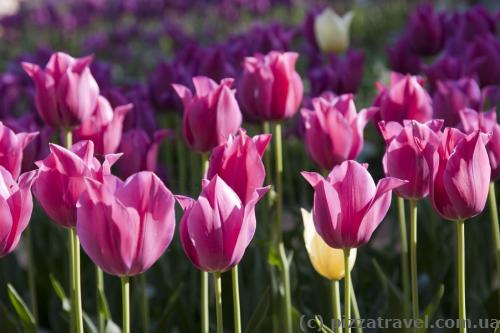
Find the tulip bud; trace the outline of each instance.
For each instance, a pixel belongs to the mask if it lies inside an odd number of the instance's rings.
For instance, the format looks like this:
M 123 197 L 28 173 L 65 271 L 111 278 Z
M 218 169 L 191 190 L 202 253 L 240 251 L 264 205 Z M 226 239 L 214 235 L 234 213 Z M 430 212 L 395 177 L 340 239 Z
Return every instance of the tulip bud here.
M 23 151 L 28 145 L 34 139 L 38 136 L 38 132 L 28 133 L 24 132 L 16 133 L 6 126 L 0 121 L 0 156 L 4 157 L 0 161 L 0 165 L 7 169 L 12 175 L 16 179 L 20 176 L 23 159 Z
M 330 53 L 341 53 L 346 51 L 349 46 L 349 31 L 353 15 L 352 11 L 347 13 L 341 17 L 331 8 L 326 8 L 323 12 L 316 16 L 314 24 L 314 30 L 317 43 L 319 47 L 323 52 Z
M 316 231 L 313 220 L 312 213 L 302 208 L 301 209 L 302 216 L 304 227 L 304 231 L 303 235 L 306 249 L 310 260 L 315 270 L 324 277 L 330 280 L 340 280 L 345 276 L 344 255 L 343 250 L 333 248 L 327 245 Z M 349 264 L 349 270 L 352 270 L 356 259 L 357 250 L 353 249 L 350 253 Z

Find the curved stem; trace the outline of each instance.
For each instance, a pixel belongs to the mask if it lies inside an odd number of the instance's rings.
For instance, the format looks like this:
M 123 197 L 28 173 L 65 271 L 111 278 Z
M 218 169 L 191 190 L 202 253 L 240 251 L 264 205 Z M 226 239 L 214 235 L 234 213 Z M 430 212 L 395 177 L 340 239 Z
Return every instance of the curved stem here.
M 344 296 L 345 314 L 344 312 L 345 320 L 345 326 L 344 333 L 350 333 L 351 331 L 350 325 L 351 313 L 350 295 L 351 287 L 350 289 L 351 279 L 351 273 L 349 267 L 350 248 L 347 248 L 343 250 L 344 252 L 344 265 L 345 269 L 344 284 L 344 292 L 345 292 Z
M 337 280 L 332 280 L 330 283 L 331 290 L 332 316 L 333 314 L 332 320 L 333 318 L 333 331 L 336 333 L 341 333 L 341 325 L 338 324 L 340 324 L 342 319 L 341 317 L 340 298 L 339 281 Z
M 400 228 L 401 248 L 401 259 L 402 281 L 404 302 L 403 305 L 404 317 L 409 319 L 410 290 L 410 270 L 408 260 L 408 251 L 407 232 L 405 210 L 405 202 L 403 197 L 397 197 L 398 205 L 398 211 Z
M 76 325 L 76 329 L 78 333 L 83 333 L 83 318 L 82 307 L 81 292 L 80 269 L 80 244 L 75 228 L 71 228 L 71 236 L 73 239 L 72 243 L 74 248 L 72 252 L 73 256 L 73 267 L 74 289 L 74 304 Z
M 284 300 L 285 322 L 285 332 L 292 333 L 293 328 L 292 323 L 292 314 L 291 293 L 289 271 L 289 263 L 286 254 L 283 242 L 280 242 L 278 247 L 280 260 L 281 262 L 282 276 L 284 287 Z
M 209 275 L 208 277 L 208 272 L 203 272 L 202 270 L 201 275 L 201 311 L 202 325 L 201 329 L 202 333 L 209 333 L 209 310 L 208 281 Z M 208 168 L 208 154 L 204 152 L 201 156 L 202 169 L 202 173 L 201 177 L 203 179 Z
M 142 306 L 143 328 L 143 332 L 145 333 L 149 332 L 149 306 L 147 294 L 147 285 L 146 272 L 145 272 L 140 275 L 141 290 Z
M 235 333 L 241 333 L 241 324 L 240 305 L 239 290 L 238 271 L 238 267 L 237 265 L 232 268 L 231 272 L 232 278 L 232 285 L 234 313 L 234 319 Z
M 411 279 L 412 301 L 412 318 L 415 320 L 419 318 L 419 306 L 418 283 L 417 260 L 417 202 L 414 200 L 410 200 L 410 250 L 411 272 Z M 417 329 L 415 326 L 413 331 L 417 333 Z
M 466 310 L 465 287 L 465 247 L 464 224 L 464 220 L 457 220 L 457 233 L 458 255 L 458 271 L 457 273 L 458 277 L 459 299 L 459 317 L 460 321 L 459 323 L 460 329 L 460 333 L 467 333 L 466 320 Z
M 500 279 L 500 230 L 498 212 L 494 182 L 491 182 L 489 189 L 489 203 L 491 219 L 491 223 L 493 238 L 493 244 L 495 253 L 496 265 L 497 272 L 496 273 Z M 500 307 L 500 296 L 498 302 Z
M 100 299 L 101 295 L 105 295 L 104 286 L 104 277 L 103 272 L 97 265 L 96 268 L 96 277 L 97 299 L 97 303 L 99 327 L 99 331 L 100 333 L 104 333 L 106 328 L 106 320 L 105 316 L 100 309 Z
M 361 324 L 360 326 L 361 322 L 360 313 L 357 301 L 353 283 L 352 282 L 352 277 L 350 274 L 350 290 L 351 294 L 350 296 L 351 306 L 351 310 L 352 310 L 356 325 L 355 324 L 355 329 L 356 333 L 362 333 L 363 331 Z
M 214 275 L 214 286 L 216 305 L 216 313 L 217 329 L 217 333 L 223 333 L 223 327 L 222 306 L 222 296 L 221 283 L 221 279 L 220 272 L 215 272 Z
M 36 272 L 34 257 L 33 246 L 32 231 L 31 233 L 32 226 L 29 226 L 26 230 L 26 239 L 28 250 L 28 281 L 30 294 L 31 308 L 32 313 L 35 319 L 35 322 L 38 323 L 38 315 L 37 298 L 36 285 L 35 270 Z
M 130 333 L 130 285 L 129 278 L 130 277 L 126 276 L 121 277 L 122 300 L 122 314 L 123 318 L 122 331 L 124 333 Z

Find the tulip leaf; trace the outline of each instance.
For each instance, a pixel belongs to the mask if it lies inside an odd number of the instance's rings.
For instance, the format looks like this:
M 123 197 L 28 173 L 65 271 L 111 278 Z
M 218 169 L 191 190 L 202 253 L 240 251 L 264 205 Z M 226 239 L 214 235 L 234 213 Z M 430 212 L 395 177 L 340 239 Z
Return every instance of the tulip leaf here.
M 421 316 L 422 321 L 423 320 L 431 320 L 433 317 L 440 303 L 444 293 L 444 289 L 445 289 L 443 284 L 441 284 L 433 298 L 424 311 L 424 312 Z M 424 333 L 428 330 L 425 328 L 421 328 L 417 331 L 420 333 Z
M 155 333 L 156 332 L 160 333 L 168 331 L 167 322 L 168 316 L 179 298 L 184 287 L 184 284 L 180 284 L 176 289 L 174 293 L 170 296 L 167 302 L 167 304 L 156 327 Z
M 390 280 L 382 269 L 377 260 L 373 259 L 372 261 L 378 276 L 381 282 L 384 292 L 387 296 L 387 303 L 384 315 L 387 317 L 404 319 L 404 315 L 403 308 L 404 302 L 401 290 Z M 386 332 L 400 331 L 396 328 L 392 329 L 387 329 Z
M 103 315 L 105 319 L 109 320 L 111 317 L 110 311 L 106 296 L 103 290 L 102 290 L 98 288 L 98 307 L 99 313 Z
M 24 301 L 22 299 L 15 289 L 11 284 L 7 284 L 8 290 L 8 294 L 11 302 L 21 322 L 25 332 L 36 332 L 37 328 L 36 327 L 36 322 L 34 317 Z
M 252 315 L 245 331 L 247 333 L 260 332 L 259 328 L 264 321 L 267 316 L 268 311 L 270 307 L 271 299 L 271 293 L 269 285 L 265 290 L 256 308 Z
M 2 329 L 2 331 L 9 332 L 20 332 L 17 322 L 15 318 L 9 311 L 2 301 L 1 303 L 0 301 L 0 326 Z
M 97 327 L 94 324 L 92 320 L 88 314 L 84 311 L 82 315 L 83 319 L 83 322 L 85 326 L 85 332 L 96 333 L 98 333 Z
M 51 274 L 49 276 L 50 281 L 55 292 L 59 299 L 61 300 L 62 304 L 62 309 L 67 312 L 70 312 L 71 308 L 71 306 L 70 301 L 66 295 L 62 286 L 58 280 Z
M 121 333 L 122 331 L 120 327 L 115 323 L 111 320 L 107 320 L 106 328 L 105 329 L 105 333 Z
M 334 333 L 328 326 L 324 324 L 320 316 L 315 316 L 315 320 L 317 325 L 318 325 L 317 328 L 318 328 L 324 333 Z

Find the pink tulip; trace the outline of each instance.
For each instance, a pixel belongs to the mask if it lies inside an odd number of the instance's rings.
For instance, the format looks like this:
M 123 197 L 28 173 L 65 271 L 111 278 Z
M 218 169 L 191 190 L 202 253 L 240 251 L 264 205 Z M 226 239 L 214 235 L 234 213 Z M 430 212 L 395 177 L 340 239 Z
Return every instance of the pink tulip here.
M 36 162 L 38 168 L 38 176 L 33 186 L 33 192 L 35 196 L 48 216 L 57 224 L 63 227 L 75 227 L 76 223 L 76 203 L 79 197 L 86 187 L 84 179 L 88 177 L 91 178 L 101 178 L 105 175 L 110 173 L 109 167 L 116 161 L 116 155 L 107 155 L 102 167 L 94 156 L 94 146 L 92 141 L 80 141 L 72 146 L 70 150 L 54 144 L 50 144 L 50 154 L 43 160 Z
M 422 85 L 417 76 L 403 75 L 393 72 L 391 75 L 391 80 L 388 88 L 379 85 L 380 92 L 373 105 L 380 107 L 380 111 L 376 117 L 376 123 L 380 120 L 389 121 L 395 121 L 402 123 L 404 119 L 416 120 L 422 123 L 431 120 L 433 115 L 432 100 Z
M 96 107 L 97 101 L 99 94 L 99 88 L 96 81 L 92 75 L 89 66 L 92 61 L 92 56 L 81 58 L 74 58 L 62 52 L 57 52 L 52 55 L 44 70 L 35 64 L 24 62 L 22 65 L 27 74 L 31 77 L 35 84 L 36 90 L 35 100 L 37 109 L 41 117 L 47 125 L 58 128 L 70 128 L 79 124 L 90 116 Z
M 211 179 L 217 175 L 229 186 L 234 190 L 244 205 L 253 198 L 255 191 L 263 185 L 265 179 L 266 171 L 262 161 L 262 157 L 271 139 L 271 135 L 258 135 L 250 138 L 243 129 L 240 129 L 237 136 L 229 138 L 228 142 L 216 148 L 212 151 L 206 178 Z
M 217 174 L 209 182 L 205 180 L 201 195 L 197 200 L 180 196 L 176 196 L 184 212 L 180 225 L 180 239 L 185 253 L 192 263 L 201 270 L 209 272 L 225 272 L 240 262 L 246 249 L 254 235 L 256 226 L 255 206 L 259 199 L 267 192 L 268 188 L 258 189 L 247 203 L 243 204 L 238 196 Z
M 385 216 L 390 206 L 391 200 L 391 190 L 403 185 L 406 181 L 390 177 L 381 179 L 376 186 L 365 165 L 360 164 L 356 161 L 348 160 L 339 165 L 334 167 L 328 177 L 324 179 L 320 174 L 308 172 L 302 172 L 303 177 L 312 185 L 315 191 L 314 196 L 313 218 L 317 232 L 329 246 L 340 249 L 360 247 L 369 241 L 373 233 Z
M 23 132 L 15 134 L 9 127 L 5 126 L 0 120 L 0 165 L 7 169 L 16 180 L 20 175 L 23 158 L 23 151 L 32 140 L 38 136 L 38 132 L 28 133 Z
M 486 144 L 486 148 L 488 155 L 491 168 L 491 182 L 500 179 L 500 126 L 497 121 L 496 114 L 496 110 L 492 110 L 487 112 L 479 112 L 469 109 L 463 109 L 460 113 L 463 128 L 466 133 L 471 133 L 479 130 L 485 133 L 491 133 L 491 140 Z
M 139 128 L 135 128 L 123 133 L 119 150 L 124 156 L 117 161 L 116 166 L 118 173 L 122 178 L 126 178 L 140 171 L 148 171 L 157 172 L 157 161 L 159 149 L 161 144 L 168 134 L 168 131 L 164 129 L 156 131 L 151 139 L 145 131 Z
M 293 52 L 287 52 L 281 53 L 276 51 L 272 51 L 266 55 L 258 55 L 254 57 L 247 57 L 244 62 L 244 71 L 238 89 L 238 98 L 245 112 L 250 118 L 258 120 L 280 120 L 292 117 L 297 112 L 303 96 L 303 86 L 301 78 L 295 69 L 298 54 Z
M 407 180 L 408 183 L 394 190 L 400 196 L 406 199 L 421 199 L 427 196 L 429 192 L 430 172 L 423 154 L 421 148 L 430 145 L 437 147 L 440 142 L 440 130 L 443 124 L 443 120 L 433 120 L 424 124 L 414 121 L 404 121 L 404 126 L 396 122 L 392 122 L 386 123 L 382 121 L 378 124 L 381 132 L 386 142 L 386 151 L 383 160 L 385 175 L 397 178 Z
M 174 88 L 183 101 L 184 106 L 183 127 L 183 133 L 185 141 L 190 148 L 196 151 L 203 152 L 207 152 L 217 146 L 226 142 L 231 134 L 235 134 L 242 122 L 242 115 L 231 87 L 233 83 L 233 79 L 223 79 L 219 85 L 209 78 L 200 76 L 192 78 L 196 94 L 197 95 L 193 96 L 190 89 L 182 85 L 174 84 Z
M 376 107 L 363 110 L 358 114 L 355 107 L 353 95 L 349 94 L 345 94 L 337 97 L 328 99 L 321 97 L 313 99 L 313 106 L 314 110 L 302 109 L 302 117 L 305 124 L 305 130 L 304 135 L 305 141 L 305 145 L 310 156 L 322 169 L 331 170 L 335 165 L 339 164 L 348 159 L 355 159 L 361 151 L 364 143 L 363 135 L 363 131 L 369 119 L 373 117 L 377 111 Z
M 115 153 L 120 143 L 122 134 L 123 124 L 126 115 L 132 108 L 132 104 L 122 105 L 117 107 L 113 110 L 107 99 L 102 96 L 99 96 L 97 104 L 92 116 L 83 121 L 81 125 L 73 131 L 76 141 L 85 140 L 91 140 L 94 144 L 96 154 L 102 155 L 106 154 Z
M 150 268 L 164 252 L 172 240 L 175 227 L 175 200 L 172 194 L 155 174 L 146 170 L 132 175 L 124 182 L 117 178 L 112 176 L 101 182 L 86 178 L 87 191 L 83 192 L 77 204 L 77 232 L 84 250 L 94 263 L 107 273 L 119 276 L 131 276 L 139 274 Z
M 36 176 L 36 170 L 20 175 L 18 183 L 6 168 L 0 166 L 0 207 L 1 211 L 0 226 L 0 257 L 4 256 L 13 251 L 19 242 L 21 235 L 28 225 L 32 213 L 33 205 L 31 191 L 31 186 Z
M 430 186 L 430 199 L 434 208 L 439 215 L 448 220 L 464 220 L 479 214 L 484 208 L 488 193 L 491 170 L 485 145 L 489 140 L 488 135 L 477 131 L 467 135 L 456 129 L 447 127 L 444 131 L 439 146 L 435 149 L 431 144 L 421 148 L 425 155 L 432 176 Z

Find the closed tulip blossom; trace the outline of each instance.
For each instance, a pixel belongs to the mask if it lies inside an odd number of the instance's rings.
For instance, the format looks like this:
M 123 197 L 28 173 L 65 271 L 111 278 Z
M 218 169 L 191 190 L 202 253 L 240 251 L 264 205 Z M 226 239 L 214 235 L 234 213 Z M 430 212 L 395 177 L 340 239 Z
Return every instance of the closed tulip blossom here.
M 230 138 L 225 144 L 217 147 L 211 153 L 209 165 L 206 178 L 211 179 L 217 174 L 228 186 L 232 188 L 239 197 L 244 205 L 254 197 L 254 193 L 257 189 L 261 188 L 265 180 L 266 172 L 262 161 L 262 157 L 271 139 L 271 135 L 257 135 L 252 138 L 248 136 L 244 130 L 240 129 L 238 135 Z
M 257 55 L 254 57 L 247 57 L 244 62 L 244 70 L 238 86 L 238 98 L 244 111 L 251 119 L 267 121 L 287 119 L 295 115 L 302 100 L 303 94 L 303 86 L 302 81 L 295 68 L 298 54 L 293 52 L 287 52 L 281 53 L 276 51 L 272 51 L 266 55 Z
M 460 114 L 462 121 L 462 126 L 466 134 L 467 133 L 472 133 L 478 130 L 485 133 L 491 133 L 491 140 L 486 144 L 486 148 L 491 166 L 491 182 L 500 179 L 500 126 L 497 121 L 496 110 L 492 110 L 487 112 L 477 112 L 471 109 L 465 109 L 460 112 Z
M 395 121 L 402 123 L 404 119 L 412 120 L 416 120 L 420 122 L 425 122 L 431 120 L 433 116 L 432 102 L 431 98 L 422 85 L 418 76 L 403 75 L 393 72 L 391 75 L 389 87 L 378 86 L 380 92 L 373 105 L 380 107 L 380 111 L 376 117 L 376 121 L 382 120 L 387 121 Z
M 23 63 L 23 67 L 27 74 L 31 77 L 35 84 L 36 91 L 35 100 L 37 111 L 46 124 L 55 128 L 71 128 L 78 125 L 92 114 L 96 107 L 99 94 L 99 88 L 96 81 L 92 75 L 89 66 L 92 61 L 92 57 L 74 58 L 62 52 L 57 52 L 52 55 L 45 69 L 41 69 L 38 65 L 30 63 Z
M 31 191 L 31 187 L 36 175 L 36 171 L 32 171 L 27 173 L 22 174 L 17 182 L 8 170 L 0 165 L 0 203 L 2 211 L 2 217 L 0 220 L 0 258 L 13 251 L 19 242 L 21 235 L 28 225 L 32 213 L 33 205 Z
M 440 144 L 435 148 L 430 145 L 423 148 L 432 177 L 430 185 L 430 197 L 433 207 L 440 216 L 448 220 L 465 220 L 475 216 L 483 210 L 486 202 L 490 180 L 491 170 L 486 145 L 489 140 L 489 135 L 476 131 L 467 135 L 457 129 L 446 127 L 442 136 Z
M 223 79 L 220 84 L 206 77 L 194 77 L 193 82 L 195 89 L 195 96 L 187 86 L 175 84 L 173 86 L 177 93 L 181 98 L 184 105 L 183 128 L 183 134 L 186 144 L 193 150 L 201 152 L 207 152 L 226 141 L 231 134 L 235 134 L 242 122 L 242 115 L 232 89 L 233 79 Z
M 362 149 L 364 141 L 363 136 L 363 130 L 367 123 L 377 112 L 376 108 L 365 109 L 358 113 L 356 111 L 353 94 L 346 94 L 333 98 L 329 99 L 321 97 L 313 99 L 313 110 L 303 109 L 301 113 L 305 126 L 304 136 L 306 149 L 311 157 L 322 169 L 329 170 L 336 165 L 348 159 L 354 159 L 358 156 Z
M 435 11 L 433 6 L 429 4 L 424 4 L 417 7 L 410 17 L 407 33 L 409 40 L 411 46 L 416 53 L 422 55 L 432 55 L 437 53 L 442 49 L 444 42 L 444 28 L 439 14 Z
M 123 182 L 116 177 L 111 176 L 100 182 L 86 177 L 86 185 L 87 189 L 81 196 L 77 204 L 77 233 L 80 239 L 82 247 L 94 263 L 107 273 L 118 276 L 132 276 L 142 273 L 151 267 L 164 252 L 172 240 L 175 227 L 175 200 L 172 194 L 155 174 L 146 170 L 133 175 Z
M 480 88 L 475 80 L 468 78 L 464 78 L 456 81 L 437 81 L 437 89 L 433 96 L 434 116 L 437 119 L 444 119 L 444 125 L 450 127 L 456 127 L 460 122 L 460 111 L 465 108 L 479 109 L 481 104 L 482 96 Z
M 38 132 L 28 133 L 24 132 L 16 133 L 2 123 L 0 121 L 0 165 L 9 171 L 16 180 L 20 176 L 23 159 L 23 151 L 28 145 L 34 139 L 38 136 Z
M 353 16 L 353 12 L 348 12 L 343 16 L 339 16 L 332 8 L 326 8 L 320 14 L 316 16 L 314 23 L 314 32 L 316 41 L 321 51 L 329 53 L 331 52 L 336 53 L 340 53 L 346 51 L 349 46 L 349 32 L 351 23 Z
M 267 192 L 268 188 L 260 189 L 254 192 L 252 198 L 244 205 L 236 193 L 217 175 L 209 181 L 205 180 L 201 194 L 197 200 L 185 197 L 177 196 L 178 201 L 184 211 L 180 224 L 180 235 L 181 243 L 185 253 L 192 263 L 199 269 L 206 272 L 223 272 L 229 270 L 240 262 L 246 249 L 253 237 L 256 229 L 255 206 L 261 197 Z
M 429 183 L 431 176 L 425 157 L 422 152 L 422 147 L 429 145 L 436 147 L 440 144 L 440 130 L 443 124 L 443 120 L 433 120 L 424 124 L 414 121 L 405 121 L 403 126 L 396 122 L 392 122 L 386 123 L 382 121 L 378 125 L 381 132 L 386 142 L 386 151 L 383 160 L 385 175 L 406 180 L 409 182 L 394 190 L 398 195 L 406 199 L 421 199 L 427 196 L 429 192 Z
M 313 220 L 312 213 L 302 209 L 301 210 L 304 227 L 304 232 L 303 234 L 305 246 L 310 260 L 315 270 L 321 275 L 327 279 L 337 281 L 342 279 L 345 275 L 344 256 L 342 250 L 330 247 L 321 237 L 316 231 Z M 353 249 L 351 253 L 349 268 L 352 271 L 356 258 L 356 249 Z
M 63 227 L 70 228 L 76 226 L 76 204 L 79 197 L 86 190 L 85 178 L 101 178 L 106 174 L 110 173 L 109 167 L 113 164 L 116 159 L 112 155 L 108 155 L 105 159 L 106 168 L 101 167 L 98 161 L 94 157 L 94 146 L 92 141 L 80 141 L 72 146 L 70 150 L 54 144 L 50 144 L 50 154 L 43 160 L 36 162 L 38 169 L 38 175 L 33 187 L 33 192 L 36 198 L 39 202 L 47 215 L 57 224 Z
M 376 185 L 366 168 L 367 166 L 352 160 L 348 160 L 339 165 L 334 167 L 326 179 L 317 173 L 309 172 L 302 172 L 303 177 L 307 180 L 314 189 L 314 197 L 313 218 L 316 230 L 323 240 L 331 247 L 339 249 L 357 248 L 367 243 L 375 230 L 383 220 L 390 206 L 391 200 L 391 191 L 403 185 L 406 181 L 391 177 L 383 178 Z
M 83 121 L 81 125 L 73 131 L 76 141 L 85 140 L 91 140 L 94 144 L 96 154 L 103 155 L 116 152 L 120 144 L 125 116 L 132 108 L 132 104 L 123 105 L 117 107 L 113 110 L 109 102 L 103 96 L 99 96 L 97 104 L 93 113 L 90 117 Z

